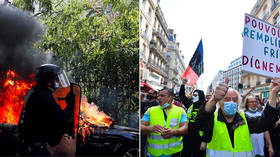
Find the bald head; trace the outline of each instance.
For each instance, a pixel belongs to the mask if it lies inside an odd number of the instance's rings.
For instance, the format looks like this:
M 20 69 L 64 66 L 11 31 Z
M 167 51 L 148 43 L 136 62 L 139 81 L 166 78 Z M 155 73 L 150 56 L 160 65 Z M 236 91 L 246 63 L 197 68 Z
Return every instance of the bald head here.
M 228 102 L 232 101 L 236 103 L 237 104 L 239 104 L 239 95 L 237 91 L 235 89 L 229 88 L 226 94 L 223 99 L 219 101 L 219 103 L 221 107 L 222 108 L 223 108 L 224 102 Z

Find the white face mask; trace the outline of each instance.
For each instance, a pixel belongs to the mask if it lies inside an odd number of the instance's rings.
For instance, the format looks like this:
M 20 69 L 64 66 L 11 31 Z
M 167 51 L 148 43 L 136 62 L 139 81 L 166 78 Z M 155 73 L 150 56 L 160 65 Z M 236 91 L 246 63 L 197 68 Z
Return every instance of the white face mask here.
M 198 93 L 197 92 L 193 93 L 197 95 L 195 97 L 193 94 L 192 99 L 193 97 L 193 103 L 197 102 L 199 99 Z

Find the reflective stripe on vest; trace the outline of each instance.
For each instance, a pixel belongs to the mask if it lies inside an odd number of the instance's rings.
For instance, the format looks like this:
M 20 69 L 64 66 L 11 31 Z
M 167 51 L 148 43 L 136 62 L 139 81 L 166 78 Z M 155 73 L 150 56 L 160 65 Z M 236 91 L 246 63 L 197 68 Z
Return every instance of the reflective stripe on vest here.
M 219 151 L 208 149 L 206 151 L 207 156 L 214 157 L 233 157 L 233 152 L 231 151 Z
M 206 151 L 207 156 L 214 157 L 233 157 L 233 152 L 231 151 L 219 151 L 208 149 Z M 234 156 L 235 157 L 254 157 L 254 155 L 253 151 L 246 151 L 244 152 L 236 152 Z
M 234 131 L 234 145 L 235 147 L 233 149 L 231 142 L 228 132 L 227 127 L 225 123 L 220 121 L 217 118 L 219 113 L 215 113 L 212 140 L 207 145 L 207 156 L 214 157 L 230 156 L 239 157 L 254 157 L 253 149 L 251 140 L 249 130 L 246 119 L 243 113 L 240 113 L 240 115 L 243 119 L 245 122 L 245 124 L 238 126 Z
M 160 135 L 149 135 L 149 138 L 155 140 L 165 139 Z M 177 136 L 173 136 L 169 138 L 167 139 L 179 138 Z
M 182 136 L 173 136 L 169 138 L 166 139 L 162 137 L 160 133 L 156 133 L 152 132 L 154 133 L 149 133 L 147 140 L 148 143 L 147 146 L 148 153 L 152 155 L 153 156 L 157 156 L 166 155 L 166 156 L 174 154 L 181 151 L 183 148 Z M 169 111 L 169 114 L 167 115 L 166 124 L 165 128 L 176 129 L 180 128 L 179 122 L 180 123 L 181 116 L 184 111 L 183 109 L 175 105 L 172 105 L 172 107 Z M 151 108 L 150 109 L 150 121 L 149 126 L 158 125 L 164 126 L 165 119 L 163 111 L 159 106 L 155 106 Z
M 235 157 L 254 157 L 255 156 L 253 151 L 247 151 L 245 152 L 237 152 L 235 153 Z
M 150 147 L 154 149 L 169 149 L 169 148 L 178 146 L 182 144 L 182 141 L 178 141 L 180 142 L 170 143 L 165 145 L 161 145 L 153 144 L 148 143 L 148 147 Z

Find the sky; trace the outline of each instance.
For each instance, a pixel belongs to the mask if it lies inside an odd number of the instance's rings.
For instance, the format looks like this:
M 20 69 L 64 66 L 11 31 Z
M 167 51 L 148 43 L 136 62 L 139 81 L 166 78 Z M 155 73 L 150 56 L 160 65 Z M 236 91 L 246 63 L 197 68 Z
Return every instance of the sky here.
M 247 13 L 249 14 L 257 1 L 258 0 L 179 0 L 160 0 L 160 6 L 163 12 L 168 28 L 174 29 L 174 33 L 177 34 L 177 40 L 180 44 L 180 48 L 185 58 L 186 68 L 197 47 L 201 38 L 203 43 L 204 63 L 204 73 L 199 78 L 198 83 L 198 88 L 203 90 L 206 92 L 207 88 L 219 70 L 226 70 L 230 63 L 232 61 L 242 55 L 242 45 L 243 41 L 242 37 L 242 33 L 244 26 L 244 14 Z

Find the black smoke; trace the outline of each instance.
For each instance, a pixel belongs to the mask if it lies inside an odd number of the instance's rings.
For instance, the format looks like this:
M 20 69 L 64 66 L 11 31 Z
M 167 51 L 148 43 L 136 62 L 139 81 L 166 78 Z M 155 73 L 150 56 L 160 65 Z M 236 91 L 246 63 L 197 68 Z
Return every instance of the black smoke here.
M 22 78 L 19 79 L 28 79 L 30 74 L 35 73 L 35 69 L 42 63 L 43 57 L 40 57 L 39 53 L 36 52 L 33 46 L 35 41 L 39 39 L 43 31 L 42 26 L 30 13 L 20 10 L 20 9 L 2 6 L 0 6 L 0 76 L 5 74 L 9 69 L 15 70 L 17 74 Z

